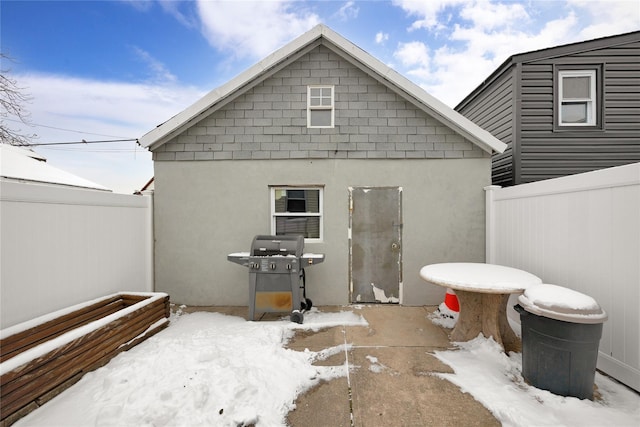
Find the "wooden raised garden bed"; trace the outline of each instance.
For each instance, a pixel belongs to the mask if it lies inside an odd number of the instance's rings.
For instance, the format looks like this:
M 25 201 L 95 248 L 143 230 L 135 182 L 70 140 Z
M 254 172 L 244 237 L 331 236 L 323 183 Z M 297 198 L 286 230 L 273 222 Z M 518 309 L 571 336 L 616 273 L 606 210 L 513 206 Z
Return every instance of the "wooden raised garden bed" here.
M 0 427 L 8 426 L 75 383 L 86 373 L 103 365 L 120 352 L 129 349 L 167 326 L 170 313 L 169 296 L 163 293 L 118 293 L 61 310 L 0 331 Z

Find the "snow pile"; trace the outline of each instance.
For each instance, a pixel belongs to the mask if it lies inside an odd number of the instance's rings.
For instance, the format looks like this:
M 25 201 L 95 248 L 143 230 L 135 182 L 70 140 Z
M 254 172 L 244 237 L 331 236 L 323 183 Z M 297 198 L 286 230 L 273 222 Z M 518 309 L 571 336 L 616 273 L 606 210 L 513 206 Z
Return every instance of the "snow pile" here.
M 543 284 L 526 290 L 525 294 L 532 304 L 537 305 L 562 307 L 569 310 L 590 311 L 597 310 L 600 308 L 596 301 L 589 296 L 567 288 L 559 286 L 546 284 Z
M 448 308 L 446 304 L 443 301 L 435 311 L 431 313 L 427 316 L 431 321 L 433 323 L 448 329 L 453 329 L 456 323 L 459 316 L 459 312 L 456 312 Z
M 596 384 L 601 398 L 593 401 L 555 395 L 546 391 L 527 385 L 521 374 L 521 353 L 511 353 L 508 357 L 494 340 L 480 336 L 472 341 L 456 344 L 459 350 L 434 352 L 436 357 L 453 368 L 455 374 L 434 374 L 451 381 L 484 405 L 505 426 L 602 426 L 606 425 L 625 426 L 640 426 L 640 396 L 602 375 L 596 372 Z
M 389 372 L 390 375 L 398 375 L 398 373 L 392 370 L 387 366 L 381 363 L 378 359 L 378 358 L 367 354 L 366 358 L 368 361 L 370 365 L 368 369 L 372 372 L 375 373 Z
M 346 325 L 355 326 L 368 326 L 368 324 L 362 316 L 357 315 L 350 311 L 344 311 L 332 313 L 327 313 L 321 312 L 314 306 L 310 311 L 304 312 L 304 323 L 302 324 L 293 323 L 287 324 L 288 328 L 293 330 L 302 329 L 316 331 L 330 327 Z
M 228 426 L 249 425 L 265 426 L 284 425 L 286 416 L 293 408 L 296 397 L 321 381 L 347 375 L 346 366 L 312 366 L 313 362 L 345 350 L 345 344 L 318 352 L 290 350 L 283 347 L 299 328 L 317 329 L 339 325 L 368 325 L 363 318 L 351 312 L 325 313 L 313 310 L 305 314 L 305 323 L 300 325 L 284 320 L 272 322 L 250 322 L 238 317 L 202 312 L 184 315 L 174 315 L 170 326 L 142 344 L 119 355 L 105 366 L 84 376 L 81 381 L 56 398 L 19 421 L 15 426 L 83 426 L 90 425 L 113 426 L 138 426 L 143 425 L 166 426 Z
M 523 295 L 519 296 L 518 301 L 526 310 L 537 315 L 548 317 L 554 319 L 572 322 L 583 323 L 603 323 L 607 318 L 607 314 L 592 297 L 564 287 L 550 284 L 542 284 L 526 290 Z

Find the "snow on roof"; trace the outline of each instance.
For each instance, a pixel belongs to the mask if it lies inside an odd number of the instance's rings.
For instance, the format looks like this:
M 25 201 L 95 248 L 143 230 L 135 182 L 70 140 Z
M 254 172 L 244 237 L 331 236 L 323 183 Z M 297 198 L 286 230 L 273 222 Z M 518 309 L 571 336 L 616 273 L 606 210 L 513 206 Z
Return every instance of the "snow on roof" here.
M 110 189 L 47 164 L 46 158 L 25 147 L 19 147 L 0 143 L 0 178 L 10 180 L 25 181 L 57 185 L 61 185 L 107 191 L 111 191 Z
M 141 137 L 139 141 L 140 145 L 151 150 L 158 148 L 193 123 L 221 107 L 234 93 L 248 89 L 251 82 L 261 77 L 267 76 L 279 66 L 297 57 L 298 53 L 322 44 L 353 61 L 355 65 L 372 73 L 373 77 L 392 88 L 420 108 L 487 152 L 503 152 L 507 146 L 492 135 L 426 92 L 415 84 L 326 26 L 320 24 L 283 47 L 220 87 L 215 89 L 186 109 Z

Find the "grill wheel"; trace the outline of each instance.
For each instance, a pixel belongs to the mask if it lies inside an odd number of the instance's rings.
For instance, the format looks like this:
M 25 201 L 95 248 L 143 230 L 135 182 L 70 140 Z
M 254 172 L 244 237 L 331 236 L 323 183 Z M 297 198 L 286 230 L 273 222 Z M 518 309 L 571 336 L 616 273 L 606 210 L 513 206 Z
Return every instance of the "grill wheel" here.
M 311 300 L 307 298 L 306 297 L 304 301 L 301 301 L 301 309 L 302 311 L 311 309 L 313 305 Z

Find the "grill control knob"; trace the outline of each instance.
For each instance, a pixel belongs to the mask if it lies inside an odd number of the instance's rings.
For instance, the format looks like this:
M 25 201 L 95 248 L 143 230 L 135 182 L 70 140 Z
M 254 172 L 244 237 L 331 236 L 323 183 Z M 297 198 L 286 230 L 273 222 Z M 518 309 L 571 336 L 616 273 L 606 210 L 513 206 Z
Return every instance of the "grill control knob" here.
M 276 268 L 276 264 L 275 263 L 271 263 L 270 265 L 270 269 L 273 270 L 277 269 Z
M 292 266 L 291 268 L 291 264 L 287 264 L 287 268 L 286 266 L 287 270 L 291 270 Z

